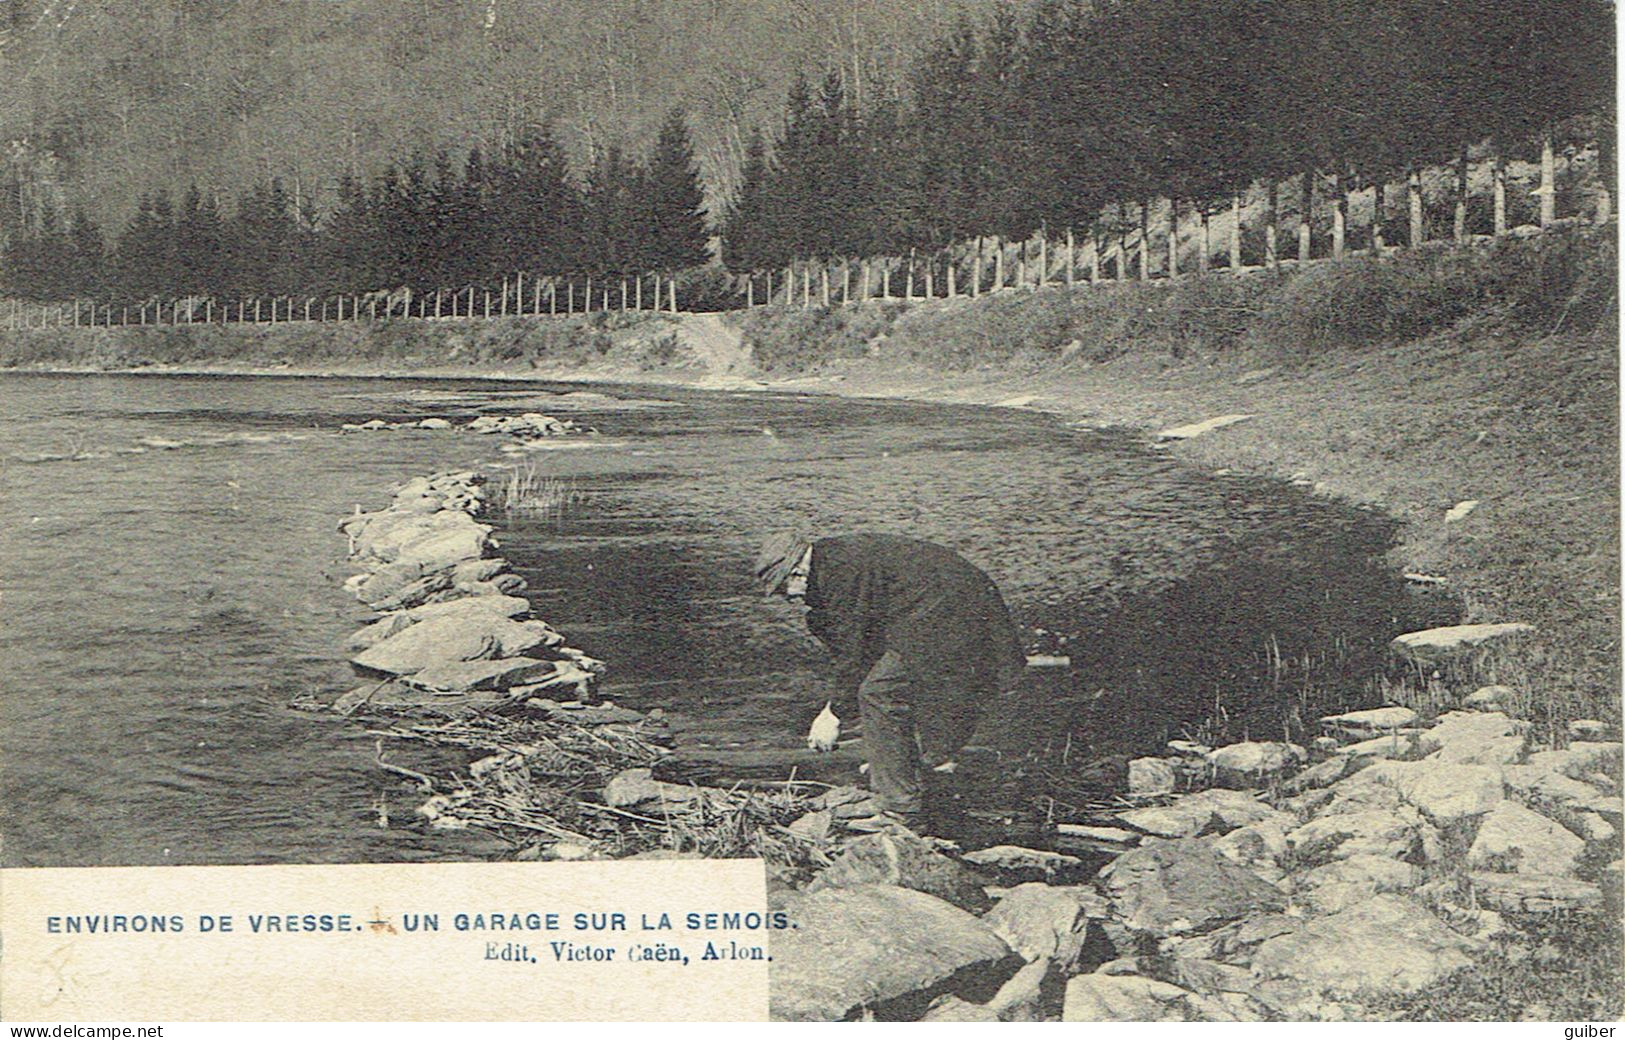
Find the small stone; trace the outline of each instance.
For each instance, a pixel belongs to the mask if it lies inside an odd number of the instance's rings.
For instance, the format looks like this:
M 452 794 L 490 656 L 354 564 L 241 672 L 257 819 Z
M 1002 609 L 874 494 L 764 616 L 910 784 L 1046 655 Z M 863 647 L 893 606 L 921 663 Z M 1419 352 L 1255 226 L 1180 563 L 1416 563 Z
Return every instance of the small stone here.
M 985 1005 L 973 1004 L 951 994 L 945 994 L 932 1003 L 918 1021 L 923 1022 L 1000 1022 L 999 1014 Z
M 434 417 L 421 420 L 417 424 L 419 428 L 431 430 L 444 430 L 451 429 L 453 424 L 444 418 Z
M 1515 872 L 1565 875 L 1571 872 L 1577 858 L 1584 849 L 1584 842 L 1557 823 L 1517 803 L 1508 801 L 1501 803 L 1485 815 L 1468 855 L 1468 866 L 1483 870 L 1511 870 Z
M 1610 727 L 1601 720 L 1591 719 L 1577 719 L 1569 722 L 1568 731 L 1571 739 L 1578 741 L 1602 741 L 1609 735 Z
M 965 854 L 962 859 L 973 866 L 1004 877 L 1013 877 L 1023 881 L 1039 881 L 1051 879 L 1058 873 L 1082 867 L 1082 861 L 1076 857 L 1057 852 L 1031 849 L 1012 845 L 999 845 Z
M 1463 706 L 1474 710 L 1491 711 L 1499 711 L 1516 697 L 1516 691 L 1504 685 L 1487 685 L 1480 687 L 1463 699 Z
M 605 804 L 618 808 L 623 808 L 641 805 L 683 805 L 704 796 L 700 788 L 653 780 L 650 768 L 625 769 L 612 778 L 606 785 L 602 793 Z
M 1146 796 L 1153 796 L 1171 793 L 1175 786 L 1175 773 L 1173 767 L 1161 758 L 1138 758 L 1130 761 L 1128 768 L 1128 792 L 1133 795 Z

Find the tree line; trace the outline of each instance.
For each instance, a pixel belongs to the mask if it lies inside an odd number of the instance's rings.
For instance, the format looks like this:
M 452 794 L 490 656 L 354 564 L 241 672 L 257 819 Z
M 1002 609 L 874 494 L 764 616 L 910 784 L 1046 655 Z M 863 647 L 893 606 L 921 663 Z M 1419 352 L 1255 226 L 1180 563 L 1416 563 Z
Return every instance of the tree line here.
M 82 210 L 46 213 L 36 234 L 15 237 L 0 259 L 0 291 L 28 299 L 141 299 L 156 295 L 237 297 L 358 293 L 404 285 L 419 291 L 496 283 L 515 272 L 615 276 L 687 269 L 705 263 L 709 255 L 701 186 L 683 113 L 671 112 L 648 155 L 640 160 L 610 146 L 584 177 L 574 177 L 551 130 L 541 126 L 488 154 L 476 145 L 459 162 L 446 152 L 397 161 L 369 183 L 345 176 L 325 212 L 310 195 L 294 196 L 279 177 L 251 187 L 227 215 L 214 195 L 194 184 L 177 204 L 162 190 L 140 198 L 130 221 L 111 243 Z
M 1213 207 L 1257 182 L 1334 175 L 1344 191 L 1379 184 L 1420 166 L 1462 159 L 1466 148 L 1488 140 L 1499 153 L 1525 147 L 1553 122 L 1580 114 L 1603 114 L 1612 134 L 1614 12 L 1610 0 L 1043 0 L 1025 16 L 1008 6 L 981 22 L 965 21 L 927 50 L 909 74 L 909 100 L 855 107 L 835 73 L 815 87 L 800 80 L 789 91 L 779 138 L 752 140 L 737 198 L 723 227 L 724 261 L 735 271 L 781 268 L 794 260 L 904 254 L 985 235 L 1022 239 L 1041 229 L 1090 228 L 1142 218 L 1149 199 L 1172 199 L 1181 210 Z

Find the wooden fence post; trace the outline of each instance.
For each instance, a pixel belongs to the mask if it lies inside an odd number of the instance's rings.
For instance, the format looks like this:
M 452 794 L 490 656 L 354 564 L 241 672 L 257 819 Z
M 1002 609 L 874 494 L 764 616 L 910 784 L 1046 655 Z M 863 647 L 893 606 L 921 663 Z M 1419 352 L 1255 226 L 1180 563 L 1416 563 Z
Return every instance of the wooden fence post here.
M 1017 262 L 1015 287 L 1018 289 L 1025 288 L 1027 282 L 1028 264 L 1027 254 L 1028 250 L 1028 241 L 1024 238 L 1019 246 Z
M 994 279 L 991 291 L 996 292 L 1004 288 L 1004 263 L 1005 243 L 1001 236 L 994 236 L 994 242 L 995 252 Z
M 1425 229 L 1422 193 L 1421 174 L 1418 168 L 1413 167 L 1408 171 L 1407 184 L 1409 219 L 1409 231 L 1408 244 L 1412 249 L 1422 245 L 1426 238 Z
M 1075 237 L 1073 227 L 1067 226 L 1066 234 L 1064 280 L 1066 286 L 1071 287 L 1075 284 Z
M 881 275 L 881 299 L 890 299 L 889 285 L 890 273 L 891 269 L 889 262 L 882 268 Z
M 352 320 L 358 319 L 360 294 L 353 294 L 351 299 L 352 305 L 351 312 Z
M 1116 277 L 1119 282 L 1129 280 L 1128 266 L 1127 230 L 1120 224 L 1118 230 Z
M 1278 249 L 1279 203 L 1279 184 L 1272 175 L 1268 182 L 1268 192 L 1265 237 L 1265 262 L 1273 270 L 1279 271 L 1280 259 Z
M 308 323 L 311 319 L 310 314 L 312 302 L 313 302 L 311 298 L 307 297 L 304 303 L 304 321 Z M 426 305 L 426 298 L 425 300 L 425 307 Z
M 1468 239 L 1468 212 L 1469 170 L 1468 149 L 1466 144 L 1461 144 L 1456 166 L 1455 201 L 1453 216 L 1453 237 L 1457 244 L 1465 244 Z
M 1048 244 L 1047 231 L 1043 231 L 1039 243 L 1039 269 L 1037 283 L 1037 288 L 1042 288 L 1047 284 L 1048 272 Z
M 1199 245 L 1198 268 L 1200 273 L 1207 274 L 1211 265 L 1211 235 L 1210 216 L 1205 203 L 1198 202 L 1197 208 L 1199 219 Z
M 927 261 L 924 271 L 924 290 L 925 298 L 930 299 L 934 298 L 934 257 Z
M 509 285 L 508 277 L 504 276 L 501 289 L 501 296 L 499 306 L 499 312 L 501 316 L 507 316 Z
M 261 311 L 260 300 L 257 296 L 255 299 L 255 323 L 257 324 L 261 322 Z
M 810 268 L 806 266 L 802 266 L 801 291 L 801 300 L 802 310 L 810 309 L 811 305 L 811 285 Z
M 821 306 L 827 308 L 830 303 L 830 285 L 829 272 L 827 263 L 821 265 Z
M 548 289 L 549 303 L 549 312 L 551 316 L 556 316 L 558 312 L 557 306 L 556 291 L 557 286 L 555 277 L 549 277 Z
M 754 306 L 754 272 L 746 274 L 746 308 L 751 310 Z
M 1177 197 L 1169 196 L 1168 255 L 1168 271 L 1170 279 L 1177 278 L 1179 274 L 1178 255 L 1178 235 L 1179 203 Z
M 585 279 L 585 283 L 583 301 L 583 313 L 589 313 L 592 309 L 592 278 L 589 273 Z
M 541 280 L 540 276 L 533 276 L 532 281 L 532 314 L 539 316 L 541 312 Z
M 611 309 L 610 292 L 608 286 L 604 286 L 601 291 L 601 310 L 607 312 Z
M 1230 239 L 1229 265 L 1231 273 L 1239 275 L 1242 270 L 1242 195 L 1238 192 L 1231 195 L 1232 227 Z
M 1385 204 L 1385 175 L 1379 173 L 1374 179 L 1373 190 L 1374 194 L 1371 233 L 1371 254 L 1378 257 L 1382 255 L 1384 248 L 1383 225 L 1383 212 Z
M 1492 155 L 1492 197 L 1494 234 L 1498 237 L 1505 235 L 1507 231 L 1506 185 L 1505 162 L 1498 148 Z
M 674 314 L 678 313 L 678 304 L 675 284 L 675 276 L 668 278 L 668 284 L 670 308 L 670 312 Z
M 907 268 L 905 276 L 905 299 L 912 300 L 914 293 L 914 278 L 915 256 L 912 246 L 906 257 Z
M 841 267 L 842 279 L 841 301 L 843 306 L 849 305 L 851 302 L 851 265 L 849 259 L 843 258 Z
M 1335 172 L 1331 175 L 1332 215 L 1332 252 L 1334 259 L 1342 259 L 1344 253 L 1346 230 L 1346 200 L 1341 174 Z
M 1549 227 L 1556 219 L 1555 157 L 1553 137 L 1550 126 L 1543 129 L 1541 151 L 1541 183 L 1537 191 L 1539 195 L 1539 222 L 1543 229 Z
M 972 298 L 980 297 L 982 274 L 984 267 L 984 238 L 979 234 L 976 241 L 976 252 L 975 265 L 972 272 L 970 294 Z
M 1090 233 L 1090 264 L 1089 281 L 1091 285 L 1097 284 L 1101 279 L 1101 249 L 1102 237 L 1098 220 Z
M 1140 246 L 1138 258 L 1138 277 L 1141 282 L 1150 281 L 1150 265 L 1149 198 L 1142 198 L 1140 205 L 1140 217 L 1139 226 Z
M 860 263 L 860 291 L 859 302 L 865 302 L 869 299 L 870 293 L 870 267 L 868 259 L 864 258 Z
M 1312 215 L 1314 192 L 1314 172 L 1306 169 L 1301 176 L 1301 186 L 1300 221 L 1298 235 L 1298 258 L 1300 264 L 1306 264 L 1312 257 Z

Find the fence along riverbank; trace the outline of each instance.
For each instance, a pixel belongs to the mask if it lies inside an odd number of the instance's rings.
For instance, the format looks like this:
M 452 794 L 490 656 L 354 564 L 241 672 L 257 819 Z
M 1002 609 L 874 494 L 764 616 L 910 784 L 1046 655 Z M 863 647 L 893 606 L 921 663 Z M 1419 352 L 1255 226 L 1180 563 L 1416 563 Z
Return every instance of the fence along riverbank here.
M 1437 242 L 1459 243 L 1527 235 L 1588 220 L 1602 225 L 1613 218 L 1611 143 L 1602 138 L 1559 156 L 1552 133 L 1545 133 L 1536 163 L 1509 163 L 1498 150 L 1485 149 L 1477 165 L 1488 192 L 1473 192 L 1474 163 L 1465 148 L 1451 167 L 1412 167 L 1403 179 L 1352 184 L 1340 174 L 1303 173 L 1296 178 L 1299 201 L 1294 256 L 1283 255 L 1282 188 L 1293 181 L 1258 180 L 1218 209 L 1167 197 L 1110 205 L 1082 237 L 1071 227 L 1053 238 L 1046 231 L 1017 242 L 989 235 L 938 250 L 874 258 L 796 261 L 782 270 L 728 273 L 724 292 L 699 301 L 692 310 L 730 310 L 776 304 L 805 309 L 880 300 L 976 297 L 988 292 L 1131 280 L 1152 281 L 1220 271 L 1238 275 L 1360 255 L 1385 256 Z M 7 330 L 68 327 L 472 319 L 572 316 L 579 313 L 638 310 L 679 312 L 678 272 L 651 272 L 636 276 L 543 274 L 520 271 L 498 284 L 416 290 L 407 286 L 364 293 L 254 296 L 223 300 L 202 296 L 101 303 L 79 299 L 48 305 L 11 300 L 6 307 Z M 1424 188 L 1429 183 L 1447 182 L 1452 205 L 1450 235 L 1431 237 Z M 1534 175 L 1535 223 L 1513 224 L 1511 203 L 1523 169 Z M 1388 198 L 1405 198 L 1404 246 L 1387 243 Z M 1472 203 L 1489 195 L 1490 233 L 1472 232 Z M 1560 182 L 1566 178 L 1573 192 L 1590 191 L 1589 206 L 1578 201 L 1560 215 Z M 1246 262 L 1247 216 L 1259 216 L 1255 263 Z M 1315 203 L 1329 210 L 1316 256 Z M 1215 222 L 1225 231 L 1224 264 L 1215 264 Z M 1351 222 L 1353 209 L 1369 199 L 1365 225 Z M 1316 180 L 1328 180 L 1330 191 L 1316 191 Z M 1363 230 L 1364 246 L 1350 243 Z

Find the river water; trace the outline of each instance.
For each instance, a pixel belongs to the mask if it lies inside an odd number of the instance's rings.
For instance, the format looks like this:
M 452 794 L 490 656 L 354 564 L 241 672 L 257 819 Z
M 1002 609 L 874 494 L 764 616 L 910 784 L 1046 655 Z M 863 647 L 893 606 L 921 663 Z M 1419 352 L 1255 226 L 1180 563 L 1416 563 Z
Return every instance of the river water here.
M 1235 734 L 1278 740 L 1297 699 L 1357 695 L 1383 642 L 1409 622 L 1403 582 L 1381 561 L 1394 529 L 1380 514 L 1326 503 L 1279 484 L 1207 475 L 1169 461 L 1127 435 L 1073 429 L 1051 418 L 1007 410 L 765 394 L 464 381 L 15 374 L 0 379 L 0 824 L 4 865 L 388 861 L 478 855 L 476 847 L 402 825 L 379 827 L 378 801 L 400 785 L 371 766 L 371 741 L 356 726 L 289 710 L 294 694 L 354 686 L 341 646 L 361 612 L 338 586 L 347 573 L 338 517 L 385 503 L 389 484 L 438 469 L 519 465 L 552 482 L 562 505 L 549 513 L 490 517 L 539 614 L 610 666 L 605 695 L 636 708 L 665 707 L 682 746 L 795 746 L 822 701 L 823 657 L 790 604 L 763 600 L 749 585 L 749 557 L 764 531 L 791 525 L 813 533 L 876 527 L 935 539 L 962 551 L 994 576 L 1030 637 L 1030 649 L 1071 653 L 1074 671 L 1051 675 L 993 713 L 980 740 L 1013 754 L 1159 740 L 1217 714 Z M 558 414 L 599 431 L 520 457 L 501 453 L 497 438 L 423 430 L 341 435 L 341 422 L 534 411 Z

